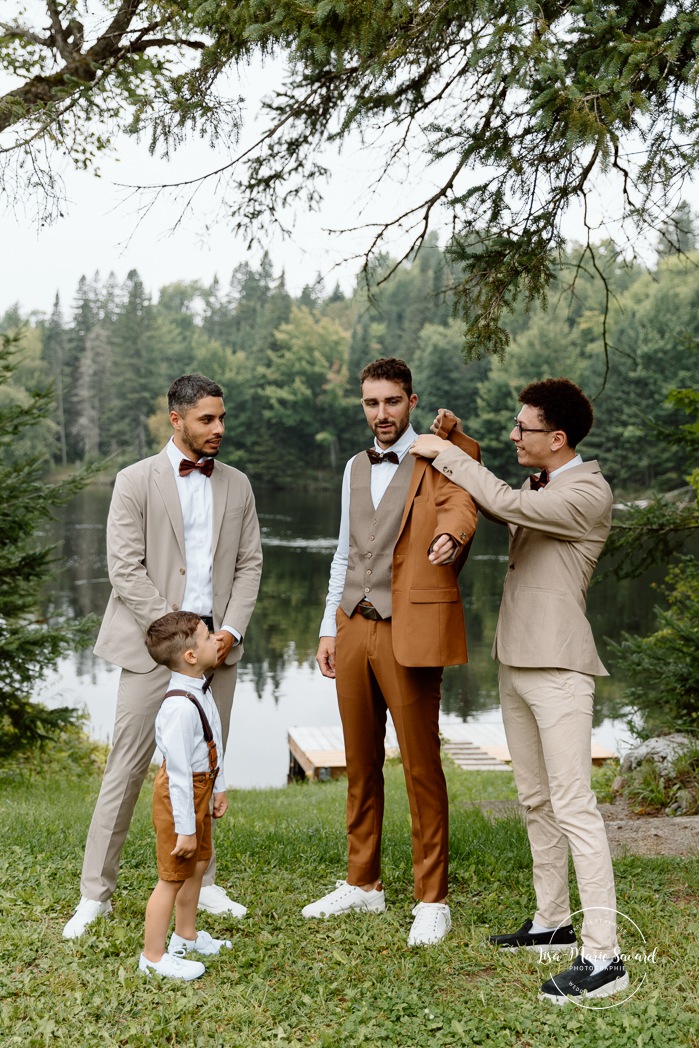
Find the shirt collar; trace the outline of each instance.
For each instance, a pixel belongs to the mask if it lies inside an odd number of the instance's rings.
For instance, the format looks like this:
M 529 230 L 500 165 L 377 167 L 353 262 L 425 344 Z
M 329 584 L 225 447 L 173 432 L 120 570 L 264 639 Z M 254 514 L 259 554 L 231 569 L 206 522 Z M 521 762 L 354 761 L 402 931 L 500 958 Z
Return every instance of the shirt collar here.
M 186 456 L 177 447 L 174 442 L 174 438 L 170 437 L 165 449 L 176 476 L 179 476 L 179 469 L 180 463 Z M 202 461 L 202 458 L 206 458 L 206 456 L 202 456 L 196 461 Z
M 410 424 L 407 429 L 401 437 L 392 445 L 388 448 L 384 449 L 379 446 L 375 437 L 374 444 L 375 450 L 379 453 L 383 453 L 386 451 L 394 451 L 397 455 L 401 463 L 408 451 L 411 445 L 417 438 L 417 433 Z
M 172 671 L 169 691 L 173 688 L 183 690 L 194 690 L 200 693 L 205 682 L 205 677 L 193 677 L 177 671 Z
M 583 460 L 580 454 L 576 454 L 573 459 L 566 463 L 564 465 L 549 473 L 549 481 L 563 472 L 569 469 L 582 464 Z

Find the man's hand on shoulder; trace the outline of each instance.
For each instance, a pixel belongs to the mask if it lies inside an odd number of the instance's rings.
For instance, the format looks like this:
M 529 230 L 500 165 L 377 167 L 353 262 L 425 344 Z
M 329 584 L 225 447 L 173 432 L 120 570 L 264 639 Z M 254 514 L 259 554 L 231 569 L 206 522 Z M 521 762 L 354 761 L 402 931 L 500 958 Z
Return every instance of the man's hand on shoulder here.
M 316 657 L 316 660 L 323 676 L 334 679 L 336 677 L 335 666 L 336 644 L 336 638 L 327 636 L 321 637 Z
M 420 434 L 410 447 L 410 454 L 416 457 L 422 457 L 428 459 L 434 459 L 446 448 L 450 446 L 448 442 L 440 437 L 429 434 Z

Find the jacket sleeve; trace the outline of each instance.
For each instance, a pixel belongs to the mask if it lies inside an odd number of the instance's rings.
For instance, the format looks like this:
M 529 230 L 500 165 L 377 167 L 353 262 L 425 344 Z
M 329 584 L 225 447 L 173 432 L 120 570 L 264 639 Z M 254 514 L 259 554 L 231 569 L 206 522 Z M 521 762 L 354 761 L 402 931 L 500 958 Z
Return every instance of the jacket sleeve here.
M 433 540 L 446 533 L 451 535 L 459 544 L 460 548 L 455 557 L 460 571 L 468 554 L 470 544 L 476 529 L 477 521 L 477 507 L 472 497 L 468 497 L 466 501 L 451 499 L 448 490 L 442 491 L 441 484 L 436 493 L 438 517 L 438 530 Z M 479 444 L 472 438 L 456 429 L 456 418 L 452 418 L 443 421 L 438 435 L 448 440 L 476 461 L 480 463 L 481 455 Z
M 246 477 L 247 492 L 230 596 L 222 621 L 237 629 L 241 634 L 245 634 L 257 600 L 262 570 L 262 552 L 260 531 L 253 492 Z
M 541 491 L 513 488 L 456 448 L 448 447 L 433 460 L 433 467 L 460 487 L 468 491 L 485 510 L 511 525 L 525 527 L 565 540 L 579 540 L 586 537 L 600 521 L 607 518 L 611 511 L 611 492 L 607 484 L 597 475 L 589 474 L 559 488 L 554 483 Z

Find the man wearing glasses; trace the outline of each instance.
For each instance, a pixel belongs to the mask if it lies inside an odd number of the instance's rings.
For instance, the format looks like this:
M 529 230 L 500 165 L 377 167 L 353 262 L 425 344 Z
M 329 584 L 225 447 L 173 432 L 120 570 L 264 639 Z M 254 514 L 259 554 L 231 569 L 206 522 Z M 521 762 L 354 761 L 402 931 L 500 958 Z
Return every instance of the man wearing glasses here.
M 549 379 L 527 385 L 518 396 L 521 406 L 510 434 L 520 466 L 538 470 L 517 491 L 449 442 L 431 434 L 418 437 L 410 452 L 433 460 L 432 467 L 469 492 L 486 513 L 509 527 L 509 558 L 492 655 L 499 660 L 499 683 L 503 719 L 520 801 L 526 812 L 537 907 L 534 916 L 514 933 L 489 937 L 498 948 L 577 953 L 568 893 L 568 849 L 572 854 L 583 914 L 582 947 L 569 968 L 542 985 L 539 997 L 563 1004 L 571 998 L 611 996 L 629 985 L 617 944 L 614 877 L 604 824 L 590 783 L 592 719 L 595 677 L 607 673 L 597 654 L 586 612 L 587 588 L 611 526 L 612 493 L 596 461 L 584 462 L 575 449 L 593 425 L 593 407 L 578 386 L 566 379 Z M 446 430 L 461 423 L 452 413 L 441 409 L 432 428 Z

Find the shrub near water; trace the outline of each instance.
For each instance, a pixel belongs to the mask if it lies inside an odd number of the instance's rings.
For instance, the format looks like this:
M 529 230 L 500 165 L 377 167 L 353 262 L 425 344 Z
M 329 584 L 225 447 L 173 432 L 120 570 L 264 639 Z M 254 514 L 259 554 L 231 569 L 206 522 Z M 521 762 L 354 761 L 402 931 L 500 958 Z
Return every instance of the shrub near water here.
M 627 858 L 616 862 L 619 908 L 637 922 L 648 943 L 625 932 L 624 951 L 657 950 L 640 991 L 625 1005 L 602 1011 L 548 1007 L 535 999 L 538 985 L 561 964 L 539 965 L 531 955 L 500 955 L 485 944 L 488 932 L 513 929 L 534 910 L 526 833 L 518 815 L 492 819 L 472 803 L 515 796 L 511 775 L 504 773 L 465 773 L 447 765 L 451 807 L 453 933 L 436 949 L 409 950 L 406 943 L 413 903 L 409 817 L 401 767 L 388 765 L 384 876 L 389 910 L 383 915 L 350 915 L 334 921 L 303 921 L 300 907 L 332 886 L 345 870 L 345 781 L 291 787 L 280 790 L 231 792 L 231 807 L 218 832 L 219 880 L 249 906 L 249 916 L 239 922 L 206 915 L 202 927 L 233 940 L 232 953 L 207 961 L 207 975 L 187 986 L 143 977 L 137 972 L 145 904 L 156 876 L 148 788 L 143 791 L 126 845 L 113 916 L 78 941 L 63 941 L 61 928 L 76 902 L 84 841 L 100 778 L 73 750 L 66 758 L 38 759 L 21 773 L 0 778 L 0 866 L 3 921 L 0 930 L 0 1045 L 27 1048 L 50 1046 L 187 1046 L 375 1048 L 479 1045 L 545 1048 L 556 1046 L 698 1046 L 699 1005 L 693 992 L 699 973 L 699 878 L 696 861 Z

